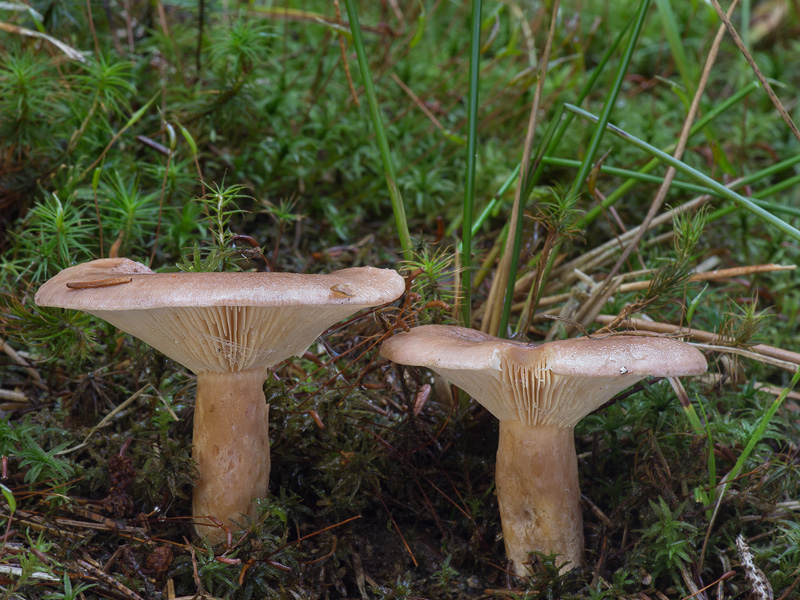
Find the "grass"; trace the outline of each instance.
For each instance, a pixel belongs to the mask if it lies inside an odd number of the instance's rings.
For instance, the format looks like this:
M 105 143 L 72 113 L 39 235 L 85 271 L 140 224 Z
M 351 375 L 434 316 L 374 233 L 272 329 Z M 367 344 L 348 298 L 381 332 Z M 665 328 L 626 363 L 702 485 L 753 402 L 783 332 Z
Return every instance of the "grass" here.
M 725 37 L 682 156 L 671 158 L 720 20 L 707 3 L 592 1 L 560 8 L 547 73 L 539 72 L 552 6 L 482 1 L 478 23 L 465 3 L 345 3 L 340 14 L 323 0 L 271 3 L 34 1 L 0 6 L 0 335 L 0 598 L 353 598 L 763 598 L 765 577 L 776 599 L 800 595 L 800 551 L 797 360 L 800 301 L 797 271 L 770 271 L 766 264 L 798 264 L 797 143 L 738 48 Z M 144 344 L 84 314 L 34 306 L 38 285 L 71 264 L 114 253 L 165 271 L 265 269 L 314 273 L 367 264 L 401 269 L 412 292 L 393 306 L 333 329 L 304 355 L 281 364 L 264 389 L 271 408 L 271 491 L 228 547 L 210 547 L 191 535 L 193 377 Z M 559 576 L 557 557 L 533 556 L 531 578 L 511 578 L 505 568 L 493 473 L 498 424 L 485 411 L 424 371 L 394 367 L 377 357 L 377 344 L 388 328 L 471 319 L 473 328 L 506 306 L 502 330 L 534 341 L 598 330 L 626 315 L 652 330 L 690 325 L 710 364 L 709 375 L 680 383 L 645 381 L 584 420 L 576 429 L 588 566 Z M 745 2 L 731 21 L 790 115 L 799 82 L 796 7 Z M 519 232 L 510 294 L 488 298 L 505 242 L 531 105 L 539 77 L 543 87 Z M 608 276 L 631 232 L 643 221 L 669 164 L 679 172 L 659 213 L 690 206 L 684 216 L 657 218 L 614 277 Z M 698 281 L 690 273 L 735 267 L 751 268 Z M 472 25 L 479 33 L 477 72 L 469 71 Z M 745 14 L 780 16 L 765 31 Z

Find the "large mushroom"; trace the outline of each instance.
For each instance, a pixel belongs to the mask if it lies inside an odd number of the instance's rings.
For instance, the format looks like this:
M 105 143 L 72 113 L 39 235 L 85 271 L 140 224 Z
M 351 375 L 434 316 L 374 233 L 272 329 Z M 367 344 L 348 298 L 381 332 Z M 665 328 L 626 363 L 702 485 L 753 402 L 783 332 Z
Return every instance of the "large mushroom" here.
M 472 329 L 428 324 L 394 336 L 382 344 L 381 355 L 397 363 L 429 368 L 465 391 L 500 420 L 495 479 L 506 552 L 517 576 L 527 575 L 528 552 L 558 553 L 565 569 L 583 565 L 583 525 L 573 429 L 580 420 L 619 392 L 649 375 L 667 377 L 702 374 L 708 368 L 704 357 L 697 349 L 685 343 L 664 337 L 623 335 L 600 338 L 581 338 L 537 344 L 503 340 Z
M 197 375 L 197 385 L 192 454 L 198 466 L 199 478 L 194 489 L 192 508 L 194 517 L 213 516 L 227 526 L 244 515 L 254 516 L 253 499 L 267 494 L 270 466 L 268 410 L 263 387 L 269 368 L 289 357 L 301 355 L 325 329 L 360 309 L 379 305 L 396 299 L 404 292 L 404 281 L 395 271 L 370 267 L 350 268 L 323 275 L 243 272 L 233 273 L 154 273 L 145 265 L 123 258 L 96 260 L 65 269 L 42 286 L 34 297 L 37 304 L 86 311 L 145 341 Z M 197 523 L 195 529 L 216 544 L 226 536 L 221 530 Z

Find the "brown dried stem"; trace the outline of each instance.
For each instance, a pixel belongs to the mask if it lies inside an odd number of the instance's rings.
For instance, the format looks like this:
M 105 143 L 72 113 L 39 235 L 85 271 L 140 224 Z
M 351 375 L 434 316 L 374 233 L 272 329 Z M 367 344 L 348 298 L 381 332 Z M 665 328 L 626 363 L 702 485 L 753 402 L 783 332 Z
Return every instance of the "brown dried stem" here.
M 482 322 L 482 332 L 497 332 L 501 319 L 503 302 L 510 273 L 515 233 L 518 221 L 522 218 L 522 193 L 528 178 L 534 133 L 536 128 L 545 77 L 547 72 L 551 46 L 554 38 L 560 1 L 556 0 L 553 4 L 550 29 L 541 62 L 541 69 L 530 113 L 520 172 L 517 182 L 514 205 L 509 223 L 508 234 L 502 258 L 497 268 L 495 278 L 492 283 L 487 303 L 487 313 Z
M 727 16 L 722 10 L 717 0 L 710 0 L 723 23 L 723 25 L 731 36 L 738 49 L 740 50 L 768 95 L 780 115 L 796 138 L 800 141 L 800 132 L 771 86 L 766 78 L 756 64 L 752 56 L 745 46 L 743 42 L 731 22 L 729 16 L 737 3 L 734 1 L 729 10 Z
M 631 318 L 622 323 L 627 329 L 682 336 L 702 342 L 718 345 L 722 351 L 728 349 L 729 340 L 715 333 L 697 329 L 684 327 L 668 323 L 648 321 L 641 319 Z M 754 354 L 764 356 L 795 364 L 800 366 L 800 353 L 762 344 L 756 344 L 747 348 Z M 605 325 L 609 324 L 616 319 L 616 315 L 599 315 L 595 318 L 595 322 Z
M 712 67 L 715 62 L 725 29 L 720 27 L 710 50 L 699 82 L 682 129 L 678 143 L 673 155 L 677 160 L 681 159 L 685 150 L 688 140 Z M 617 274 L 624 263 L 638 245 L 647 229 L 660 209 L 673 181 L 676 171 L 674 167 L 669 167 L 666 172 L 662 183 L 641 226 L 610 271 L 608 281 Z M 591 322 L 600 311 L 605 300 L 601 303 L 589 304 L 584 305 L 574 320 L 586 325 Z M 738 0 L 733 0 L 729 10 L 729 15 L 735 10 Z M 601 298 L 607 298 L 611 293 L 600 294 Z

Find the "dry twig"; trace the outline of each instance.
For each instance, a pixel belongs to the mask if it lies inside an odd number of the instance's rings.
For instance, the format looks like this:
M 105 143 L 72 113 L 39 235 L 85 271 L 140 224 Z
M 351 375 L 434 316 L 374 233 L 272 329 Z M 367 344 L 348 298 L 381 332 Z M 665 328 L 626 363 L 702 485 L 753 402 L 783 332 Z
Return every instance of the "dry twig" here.
M 531 108 L 522 159 L 520 173 L 518 177 L 514 203 L 509 223 L 506 244 L 486 301 L 487 310 L 480 329 L 485 332 L 497 332 L 502 314 L 502 308 L 510 272 L 515 233 L 518 221 L 522 218 L 522 193 L 528 178 L 534 133 L 537 125 L 538 115 L 552 44 L 555 34 L 560 0 L 556 0 L 553 4 L 550 29 L 541 62 L 540 74 Z
M 669 323 L 655 322 L 632 318 L 620 324 L 631 330 L 635 330 L 666 334 L 686 337 L 713 345 L 712 349 L 722 351 L 732 351 L 732 347 L 723 345 L 730 342 L 723 337 L 712 332 L 692 328 L 682 327 Z M 756 344 L 748 347 L 747 351 L 756 359 L 771 358 L 783 362 L 793 364 L 791 368 L 793 372 L 800 363 L 800 353 L 762 344 Z M 595 322 L 605 325 L 609 324 L 617 318 L 613 315 L 599 315 L 595 318 Z
M 703 71 L 682 129 L 677 146 L 673 154 L 674 158 L 680 160 L 685 150 L 689 137 L 712 67 L 715 62 L 725 29 L 720 26 L 706 60 Z M 677 171 L 674 167 L 669 167 L 666 172 L 662 183 L 639 230 L 623 252 L 609 273 L 609 279 L 615 276 L 630 255 L 638 245 L 650 224 L 660 209 Z M 593 304 L 586 302 L 574 319 L 585 326 L 592 322 L 610 296 L 610 292 L 598 294 L 600 301 Z M 729 9 L 729 15 L 735 10 L 738 0 L 734 0 Z M 604 286 L 604 291 L 608 286 Z

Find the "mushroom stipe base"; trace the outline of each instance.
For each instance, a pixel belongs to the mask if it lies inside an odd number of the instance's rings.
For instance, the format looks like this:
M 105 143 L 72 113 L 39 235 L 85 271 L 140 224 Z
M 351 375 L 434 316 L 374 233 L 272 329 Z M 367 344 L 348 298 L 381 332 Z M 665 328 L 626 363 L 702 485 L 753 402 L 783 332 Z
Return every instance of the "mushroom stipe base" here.
M 255 517 L 254 498 L 267 496 L 270 469 L 270 453 L 268 429 L 269 406 L 263 392 L 263 386 L 267 373 L 266 369 L 227 373 L 199 372 L 195 407 L 192 457 L 197 463 L 199 475 L 193 495 L 192 509 L 195 520 L 195 530 L 202 537 L 207 535 L 211 543 L 225 542 L 226 534 L 220 527 L 210 526 L 212 516 L 226 526 L 231 526 L 232 520 L 244 525 L 242 516 Z
M 534 551 L 546 554 L 556 553 L 560 555 L 556 561 L 563 571 L 583 565 L 583 536 L 577 463 L 573 429 L 550 426 L 529 426 L 513 421 L 500 421 L 498 450 L 496 460 L 496 485 L 507 559 L 512 560 L 514 572 L 520 576 L 528 575 L 529 552 Z

